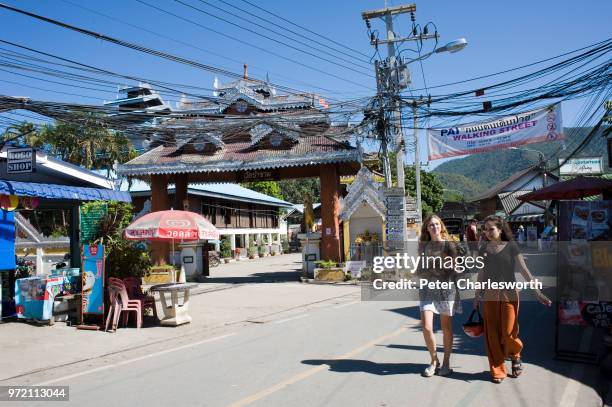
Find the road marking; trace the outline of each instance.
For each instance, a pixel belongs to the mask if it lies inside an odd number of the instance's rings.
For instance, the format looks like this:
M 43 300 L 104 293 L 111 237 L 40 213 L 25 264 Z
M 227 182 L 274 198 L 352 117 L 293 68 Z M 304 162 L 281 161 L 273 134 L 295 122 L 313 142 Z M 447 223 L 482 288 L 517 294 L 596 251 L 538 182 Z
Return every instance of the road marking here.
M 568 380 L 560 399 L 559 407 L 572 407 L 576 406 L 577 401 L 582 384 L 581 381 L 583 379 L 584 371 L 584 364 L 580 363 L 573 363 L 571 370 L 568 376 Z M 579 352 L 585 352 L 589 349 L 593 333 L 593 328 L 591 327 L 584 331 L 579 345 Z
M 231 404 L 229 407 L 241 407 L 246 406 L 266 397 L 288 386 L 301 381 L 319 372 L 326 370 L 329 366 L 327 363 L 304 371 L 286 379 L 272 386 L 262 390 L 252 395 Z M 403 327 L 391 333 L 380 337 L 368 342 L 365 344 L 333 359 L 334 360 L 340 360 L 352 357 L 382 342 L 386 341 L 407 331 L 409 327 Z
M 52 379 L 35 385 L 40 386 L 48 385 L 53 383 L 62 382 L 78 377 L 101 371 L 133 363 L 150 358 L 159 356 L 177 351 L 215 341 L 236 335 L 236 333 L 227 334 L 187 344 L 177 347 L 157 352 L 111 364 L 95 368 L 70 375 Z
M 337 309 L 338 309 L 352 305 L 362 302 L 360 301 L 353 301 L 351 302 L 350 302 L 338 305 L 332 308 Z
M 279 320 L 272 322 L 275 324 L 281 324 L 287 322 L 304 318 L 308 316 L 308 314 L 303 314 L 284 319 Z

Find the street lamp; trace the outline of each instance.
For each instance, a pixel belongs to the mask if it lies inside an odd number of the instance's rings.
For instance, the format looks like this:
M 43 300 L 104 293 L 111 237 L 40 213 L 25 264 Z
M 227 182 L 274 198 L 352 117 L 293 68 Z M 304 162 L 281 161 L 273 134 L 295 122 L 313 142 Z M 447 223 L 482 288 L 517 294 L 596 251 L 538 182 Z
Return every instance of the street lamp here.
M 523 151 L 527 151 L 534 152 L 538 154 L 539 163 L 539 167 L 545 170 L 546 166 L 545 154 L 538 150 L 530 148 L 522 147 L 511 147 L 508 149 L 512 150 Z
M 420 151 L 418 135 L 418 128 L 417 109 L 418 103 L 415 98 L 412 105 L 413 113 L 413 123 L 415 143 L 415 171 L 416 193 L 416 206 L 419 226 L 422 222 L 422 210 L 421 193 L 420 170 Z M 468 44 L 466 38 L 461 38 L 456 40 L 452 41 L 441 47 L 437 48 L 433 51 L 409 62 L 413 62 L 427 57 L 435 53 L 449 52 L 454 53 L 458 52 L 465 48 Z

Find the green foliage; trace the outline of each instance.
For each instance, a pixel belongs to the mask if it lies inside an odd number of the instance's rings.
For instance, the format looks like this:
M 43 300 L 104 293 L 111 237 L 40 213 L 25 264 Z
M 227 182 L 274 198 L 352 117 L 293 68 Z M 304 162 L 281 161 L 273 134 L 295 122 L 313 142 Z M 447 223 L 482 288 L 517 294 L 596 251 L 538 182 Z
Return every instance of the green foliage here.
M 445 189 L 444 196 L 445 201 L 453 201 L 458 202 L 466 200 L 484 191 L 484 187 L 480 184 L 469 178 L 463 175 L 453 173 L 439 172 L 434 171 L 434 172 Z
M 334 268 L 337 267 L 338 263 L 334 261 L 330 260 L 317 260 L 319 261 L 315 261 L 315 263 L 319 268 L 328 269 Z
M 443 205 L 443 187 L 435 174 L 431 172 L 420 171 L 421 188 L 422 210 L 423 218 L 431 214 L 439 211 Z M 416 192 L 415 172 L 414 167 L 405 167 L 405 189 L 411 196 L 415 196 Z
M 249 189 L 271 196 L 275 198 L 283 200 L 283 195 L 277 182 L 273 181 L 256 181 L 258 182 L 243 183 L 242 186 Z
M 319 178 L 305 178 L 301 179 L 282 180 L 278 182 L 280 189 L 285 201 L 297 204 L 304 204 L 304 197 L 307 193 L 314 197 L 316 203 L 319 199 L 320 195 L 320 182 Z
M 250 257 L 254 257 L 257 253 L 257 247 L 254 240 L 251 239 L 249 243 L 249 245 L 247 249 L 247 255 Z
M 45 125 L 39 131 L 30 123 L 25 122 L 4 133 L 4 140 L 11 138 L 11 134 L 20 134 L 16 141 L 20 144 L 27 145 L 44 150 L 49 154 L 64 161 L 90 169 L 109 168 L 117 161 L 123 163 L 137 156 L 126 136 L 120 133 L 110 130 L 96 115 L 83 113 L 75 120 L 68 122 L 59 122 L 55 125 Z
M 261 257 L 261 255 L 265 255 L 266 253 L 266 247 L 263 245 L 259 245 L 257 249 L 258 251 L 258 253 Z
M 281 245 L 283 253 L 288 253 L 289 251 L 289 244 L 287 235 L 281 235 Z
M 106 217 L 102 219 L 96 241 L 102 240 L 105 247 L 105 251 L 106 259 L 105 264 L 107 277 L 113 277 L 122 278 L 130 276 L 140 278 L 148 272 L 151 266 L 150 258 L 148 254 L 142 247 L 142 243 L 125 240 L 123 234 L 124 228 L 129 225 L 133 216 L 133 207 L 129 204 L 118 202 L 101 202 L 97 201 L 84 204 L 85 209 L 88 210 L 95 206 L 100 206 L 108 204 L 108 213 Z
M 228 237 L 226 236 L 221 239 L 220 250 L 220 254 L 222 258 L 231 258 L 231 244 Z

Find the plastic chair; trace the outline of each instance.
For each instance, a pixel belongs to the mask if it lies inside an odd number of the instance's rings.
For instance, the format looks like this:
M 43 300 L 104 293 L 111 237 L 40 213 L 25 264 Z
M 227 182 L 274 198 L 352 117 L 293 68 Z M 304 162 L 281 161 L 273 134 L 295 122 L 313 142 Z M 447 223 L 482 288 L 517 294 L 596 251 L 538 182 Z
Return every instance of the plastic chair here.
M 132 277 L 127 277 L 123 279 L 130 301 L 131 300 L 137 300 L 141 301 L 141 306 L 143 310 L 150 308 L 152 309 L 154 317 L 157 319 L 157 314 L 155 300 L 153 296 L 143 293 L 141 285 L 139 279 Z
M 119 278 L 109 278 L 109 288 L 111 296 L 115 295 L 115 302 L 116 306 L 114 311 L 113 328 L 116 329 L 117 323 L 122 313 L 124 317 L 123 322 L 127 326 L 129 316 L 129 312 L 136 312 L 136 325 L 139 329 L 142 325 L 143 309 L 140 300 L 130 300 L 125 285 Z

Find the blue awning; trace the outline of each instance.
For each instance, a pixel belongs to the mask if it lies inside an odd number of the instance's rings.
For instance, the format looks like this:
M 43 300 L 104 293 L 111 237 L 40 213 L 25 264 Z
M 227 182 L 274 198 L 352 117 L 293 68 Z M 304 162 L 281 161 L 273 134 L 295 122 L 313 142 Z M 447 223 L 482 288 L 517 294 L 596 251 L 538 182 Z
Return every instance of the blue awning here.
M 44 184 L 14 181 L 0 180 L 0 195 L 13 195 L 25 197 L 37 197 L 43 199 L 59 199 L 83 201 L 93 201 L 97 200 L 110 201 L 131 202 L 131 197 L 129 193 L 107 189 L 99 188 L 78 187 L 53 184 Z

